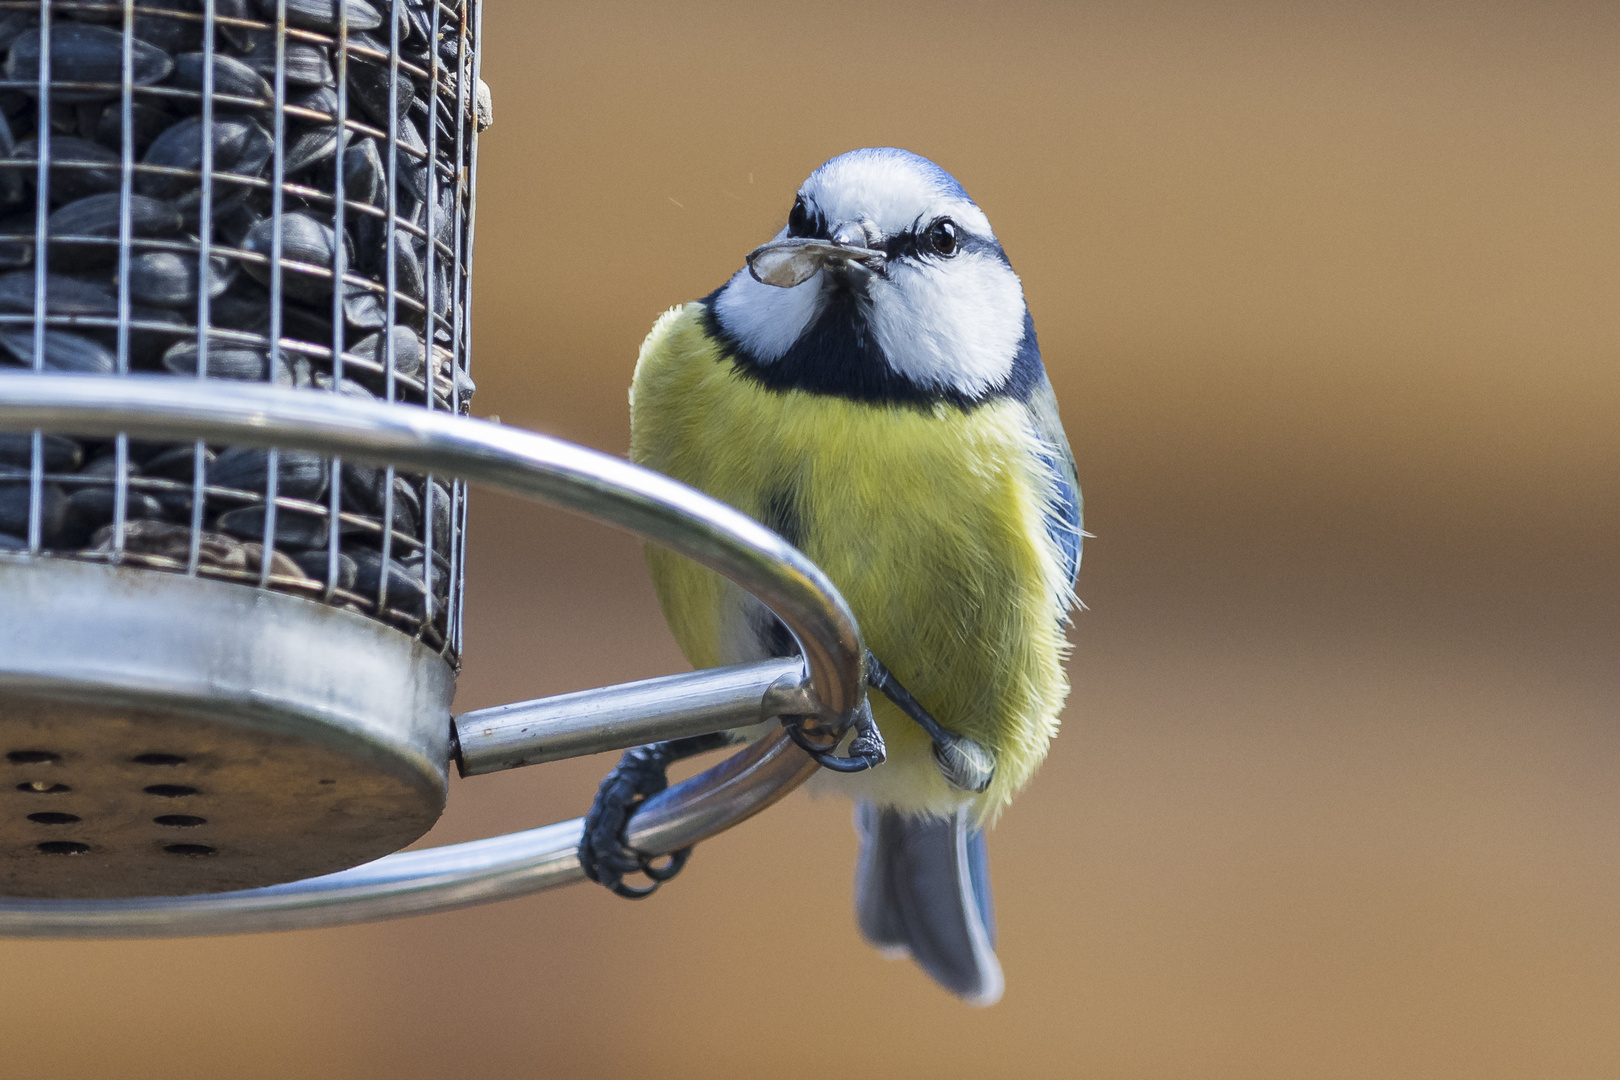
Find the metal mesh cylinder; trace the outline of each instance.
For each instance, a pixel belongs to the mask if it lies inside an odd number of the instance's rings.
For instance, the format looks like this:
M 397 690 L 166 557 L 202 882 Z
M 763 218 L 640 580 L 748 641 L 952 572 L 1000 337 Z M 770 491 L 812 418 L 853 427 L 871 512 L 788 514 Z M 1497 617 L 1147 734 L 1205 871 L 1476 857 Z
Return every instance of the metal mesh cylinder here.
M 0 378 L 44 371 L 256 381 L 419 408 L 466 412 L 470 398 L 468 309 L 477 131 L 489 113 L 477 75 L 477 4 L 472 0 L 34 0 L 0 3 Z M 410 634 L 454 662 L 459 649 L 465 496 L 461 485 L 299 452 L 116 439 L 93 441 L 40 432 L 0 435 L 0 549 L 144 567 L 286 592 L 366 613 Z

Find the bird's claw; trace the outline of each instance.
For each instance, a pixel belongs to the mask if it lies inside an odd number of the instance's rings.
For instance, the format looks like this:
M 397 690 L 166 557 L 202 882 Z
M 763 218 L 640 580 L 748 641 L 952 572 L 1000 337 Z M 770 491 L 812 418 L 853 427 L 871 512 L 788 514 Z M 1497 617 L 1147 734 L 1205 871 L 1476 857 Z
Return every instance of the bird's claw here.
M 886 759 L 886 748 L 881 734 L 872 715 L 869 703 L 863 700 L 853 720 L 855 733 L 844 756 L 836 754 L 837 740 L 829 744 L 817 744 L 804 730 L 801 717 L 785 716 L 780 720 L 793 741 L 825 768 L 834 771 L 847 773 L 864 771 L 882 764 Z
M 664 857 L 648 855 L 629 847 L 625 833 L 630 819 L 644 801 L 668 788 L 667 769 L 676 760 L 724 744 L 723 736 L 703 736 L 635 747 L 625 753 L 616 767 L 605 777 L 586 816 L 578 856 L 586 877 L 629 899 L 644 899 L 682 870 L 692 850 L 688 846 Z M 625 876 L 636 873 L 643 874 L 653 883 L 644 887 L 624 883 Z

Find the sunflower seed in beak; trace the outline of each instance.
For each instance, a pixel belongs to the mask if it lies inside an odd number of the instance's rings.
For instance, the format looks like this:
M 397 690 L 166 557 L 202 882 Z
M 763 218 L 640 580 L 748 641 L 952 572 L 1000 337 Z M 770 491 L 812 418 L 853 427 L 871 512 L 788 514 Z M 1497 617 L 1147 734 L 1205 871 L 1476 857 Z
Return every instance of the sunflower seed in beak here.
M 886 258 L 883 252 L 873 249 L 834 243 L 813 238 L 787 238 L 766 244 L 754 250 L 747 258 L 750 273 L 760 283 L 782 288 L 791 288 L 804 282 L 829 265 L 859 265 L 874 271 L 882 266 Z

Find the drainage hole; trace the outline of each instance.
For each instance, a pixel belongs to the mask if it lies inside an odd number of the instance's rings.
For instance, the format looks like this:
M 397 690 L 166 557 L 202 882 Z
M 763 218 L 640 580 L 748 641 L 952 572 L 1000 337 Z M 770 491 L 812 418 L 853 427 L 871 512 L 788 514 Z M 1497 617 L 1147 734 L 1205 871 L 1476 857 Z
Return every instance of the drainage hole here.
M 145 793 L 166 798 L 177 798 L 197 794 L 197 789 L 189 786 L 166 784 L 158 784 L 144 787 Z
M 199 826 L 206 824 L 207 819 L 199 816 L 179 814 L 157 816 L 153 819 L 154 823 L 162 826 L 180 828 L 187 828 Z
M 136 763 L 151 766 L 178 766 L 186 763 L 187 758 L 181 755 L 162 753 L 143 753 L 131 759 Z
M 17 784 L 17 791 L 29 793 L 45 793 L 58 794 L 68 792 L 72 790 L 70 786 L 64 784 L 45 781 L 34 781 Z
M 90 846 L 82 842 L 59 840 L 39 843 L 36 848 L 40 853 L 56 855 L 80 855 L 90 851 Z
M 164 846 L 164 851 L 171 854 L 190 857 L 204 857 L 216 854 L 216 848 L 207 845 L 197 844 L 177 843 Z
M 10 752 L 5 756 L 11 764 L 33 764 L 54 763 L 60 761 L 60 755 L 54 752 L 39 750 L 19 750 Z
M 45 825 L 61 825 L 77 823 L 82 820 L 80 816 L 71 813 L 55 812 L 38 812 L 27 815 L 29 821 Z

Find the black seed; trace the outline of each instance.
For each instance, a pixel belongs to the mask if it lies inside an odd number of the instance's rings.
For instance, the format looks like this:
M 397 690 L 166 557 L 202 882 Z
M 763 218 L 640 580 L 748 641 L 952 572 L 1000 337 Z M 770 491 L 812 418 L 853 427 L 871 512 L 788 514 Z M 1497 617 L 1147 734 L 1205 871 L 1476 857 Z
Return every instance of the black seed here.
M 72 136 L 55 136 L 50 142 L 49 196 L 52 203 L 63 204 L 95 194 L 115 192 L 119 189 L 121 161 L 117 153 L 95 142 Z M 38 140 L 29 138 L 18 143 L 10 157 L 38 159 Z M 31 188 L 37 177 L 37 170 L 31 167 L 17 170 Z
M 343 174 L 346 199 L 376 206 L 383 206 L 385 187 L 385 175 L 383 163 L 374 139 L 368 137 L 352 145 L 345 151 L 343 161 Z
M 336 31 L 339 26 L 339 6 L 337 0 L 286 0 L 285 10 L 288 24 L 308 29 Z M 382 24 L 382 16 L 375 7 L 363 0 L 347 0 L 342 13 L 351 33 L 374 29 Z M 268 21 L 275 21 L 277 7 L 275 0 L 256 0 L 261 14 Z
M 175 117 L 157 106 L 136 101 L 131 104 L 131 129 L 136 157 L 143 156 L 154 140 L 175 121 Z M 98 143 L 114 151 L 120 150 L 123 143 L 123 123 L 121 102 L 112 102 L 103 106 L 93 134 Z
M 159 455 L 146 463 L 141 470 L 143 475 L 179 481 L 189 483 L 193 481 L 195 468 L 195 447 L 190 445 L 176 447 Z M 214 457 L 213 452 L 204 449 L 205 470 Z M 158 498 L 163 502 L 161 494 Z
M 387 607 L 421 618 L 425 610 L 425 593 L 421 577 L 391 558 L 388 563 L 388 584 Z M 380 554 L 365 548 L 356 548 L 353 553 L 358 568 L 354 591 L 374 602 L 382 580 L 382 560 Z
M 338 145 L 338 135 L 335 127 L 320 127 L 305 132 L 293 139 L 285 152 L 284 163 L 284 175 L 291 177 L 334 156 Z
M 91 282 L 67 275 L 49 273 L 46 282 L 46 305 L 48 315 L 90 315 L 113 316 L 117 314 L 117 299 L 109 283 Z M 34 273 L 30 271 L 12 271 L 0 275 L 0 311 L 32 312 L 34 308 Z
M 289 88 L 301 87 L 314 88 L 335 86 L 327 47 L 288 39 L 285 45 L 284 58 L 285 81 Z M 267 78 L 273 78 L 275 69 L 275 33 L 272 29 L 236 28 L 245 52 L 244 61 Z
M 329 552 L 325 549 L 315 549 L 306 551 L 290 553 L 290 556 L 303 572 L 313 579 L 324 583 L 328 581 L 329 567 Z M 355 560 L 341 551 L 338 555 L 337 575 L 334 583 L 337 588 L 348 590 L 352 589 L 356 580 L 357 568 Z
M 41 438 L 44 459 L 43 464 L 46 472 L 72 472 L 80 466 L 83 458 L 83 448 L 76 442 L 65 437 L 44 433 Z M 0 465 L 9 465 L 24 468 L 31 468 L 32 438 L 31 433 L 19 432 L 0 432 Z
M 56 543 L 69 548 L 87 547 L 92 537 L 100 528 L 113 520 L 115 509 L 115 493 L 111 487 L 96 486 L 79 489 L 68 497 L 65 521 L 56 538 Z M 146 519 L 159 520 L 165 516 L 164 508 L 153 496 L 132 490 L 126 491 L 125 508 L 126 521 Z
M 409 327 L 397 326 L 392 330 L 394 372 L 399 375 L 412 376 L 420 373 L 423 361 L 423 348 L 421 338 Z M 375 333 L 358 341 L 346 351 L 346 356 L 351 354 L 366 361 L 380 369 L 385 369 L 387 359 L 386 340 L 382 333 Z
M 30 483 L 29 472 L 9 467 L 0 467 L 0 532 L 27 537 L 30 508 Z M 44 543 L 50 544 L 60 531 L 66 519 L 67 497 L 61 487 L 53 483 L 44 483 L 41 490 L 41 536 Z
M 123 37 L 121 33 L 104 27 L 64 22 L 53 25 L 51 33 L 51 73 L 53 81 L 109 84 L 103 89 L 70 89 L 51 87 L 52 99 L 62 102 L 95 101 L 117 96 L 122 75 Z M 30 29 L 19 34 L 13 42 L 3 68 L 7 80 L 38 83 L 40 67 L 40 30 Z M 158 82 L 170 73 L 174 64 L 163 50 L 138 39 L 132 47 L 134 85 L 143 86 Z
M 332 275 L 316 273 L 313 268 L 323 268 L 330 271 L 333 261 L 335 237 L 332 230 L 309 215 L 295 212 L 282 215 L 281 225 L 282 291 L 287 297 L 313 303 L 331 300 Z M 267 218 L 252 227 L 243 241 L 243 247 L 267 258 L 271 257 L 275 223 Z M 266 262 L 247 262 L 244 268 L 249 275 L 268 287 L 272 279 L 272 267 Z
M 275 544 L 279 547 L 313 548 L 325 546 L 328 532 L 326 519 L 286 508 L 278 508 L 276 515 Z M 245 507 L 222 514 L 218 520 L 218 528 L 224 532 L 248 540 L 262 540 L 265 532 L 265 510 L 262 506 Z
M 51 262 L 73 270 L 113 264 L 118 256 L 116 244 L 95 241 L 116 241 L 120 235 L 121 196 L 116 192 L 82 197 L 50 214 L 48 229 L 52 249 Z M 144 196 L 131 195 L 129 202 L 131 235 L 137 237 L 164 237 L 176 235 L 182 227 L 181 213 L 174 204 Z
M 388 43 L 367 33 L 350 34 L 351 50 L 348 63 L 348 79 L 351 106 L 358 105 L 360 112 L 385 131 L 389 129 L 390 65 L 373 57 L 352 51 L 352 45 L 368 48 L 386 55 L 389 51 Z M 393 87 L 394 114 L 401 130 L 408 127 L 409 108 L 414 92 L 410 79 L 401 72 Z
M 111 352 L 96 342 L 67 331 L 47 329 L 44 334 L 45 347 L 43 368 L 55 371 L 100 374 L 110 374 L 117 370 L 116 358 Z M 0 347 L 20 364 L 32 367 L 35 352 L 35 338 L 33 329 L 24 325 L 10 324 L 0 326 Z
M 131 258 L 129 276 L 131 300 L 156 306 L 189 309 L 197 303 L 198 260 L 196 256 L 164 251 L 139 254 Z M 235 262 L 216 256 L 210 259 L 210 296 L 217 297 L 229 287 L 237 268 Z
M 139 171 L 134 182 L 137 190 L 146 195 L 181 200 L 181 205 L 196 205 L 200 198 L 199 176 L 202 154 L 202 121 L 200 117 L 192 117 L 180 121 L 153 141 L 143 158 L 144 164 L 186 171 L 184 175 Z M 273 146 L 270 134 L 251 117 L 227 114 L 214 117 L 210 130 L 214 172 L 258 178 L 270 160 Z M 213 194 L 217 205 L 233 193 L 230 181 L 216 180 Z
M 278 453 L 277 496 L 317 501 L 326 490 L 330 471 L 328 460 L 312 452 L 284 449 Z M 267 487 L 268 465 L 268 450 L 254 448 L 231 448 L 220 453 L 208 474 L 210 484 L 265 494 Z
M 239 60 L 216 52 L 213 65 L 213 93 L 255 100 L 266 108 L 273 104 L 273 88 L 263 75 Z M 203 87 L 204 57 L 201 52 L 181 54 L 175 57 L 175 70 L 172 84 L 201 92 Z M 216 107 L 226 109 L 234 106 L 220 101 Z

